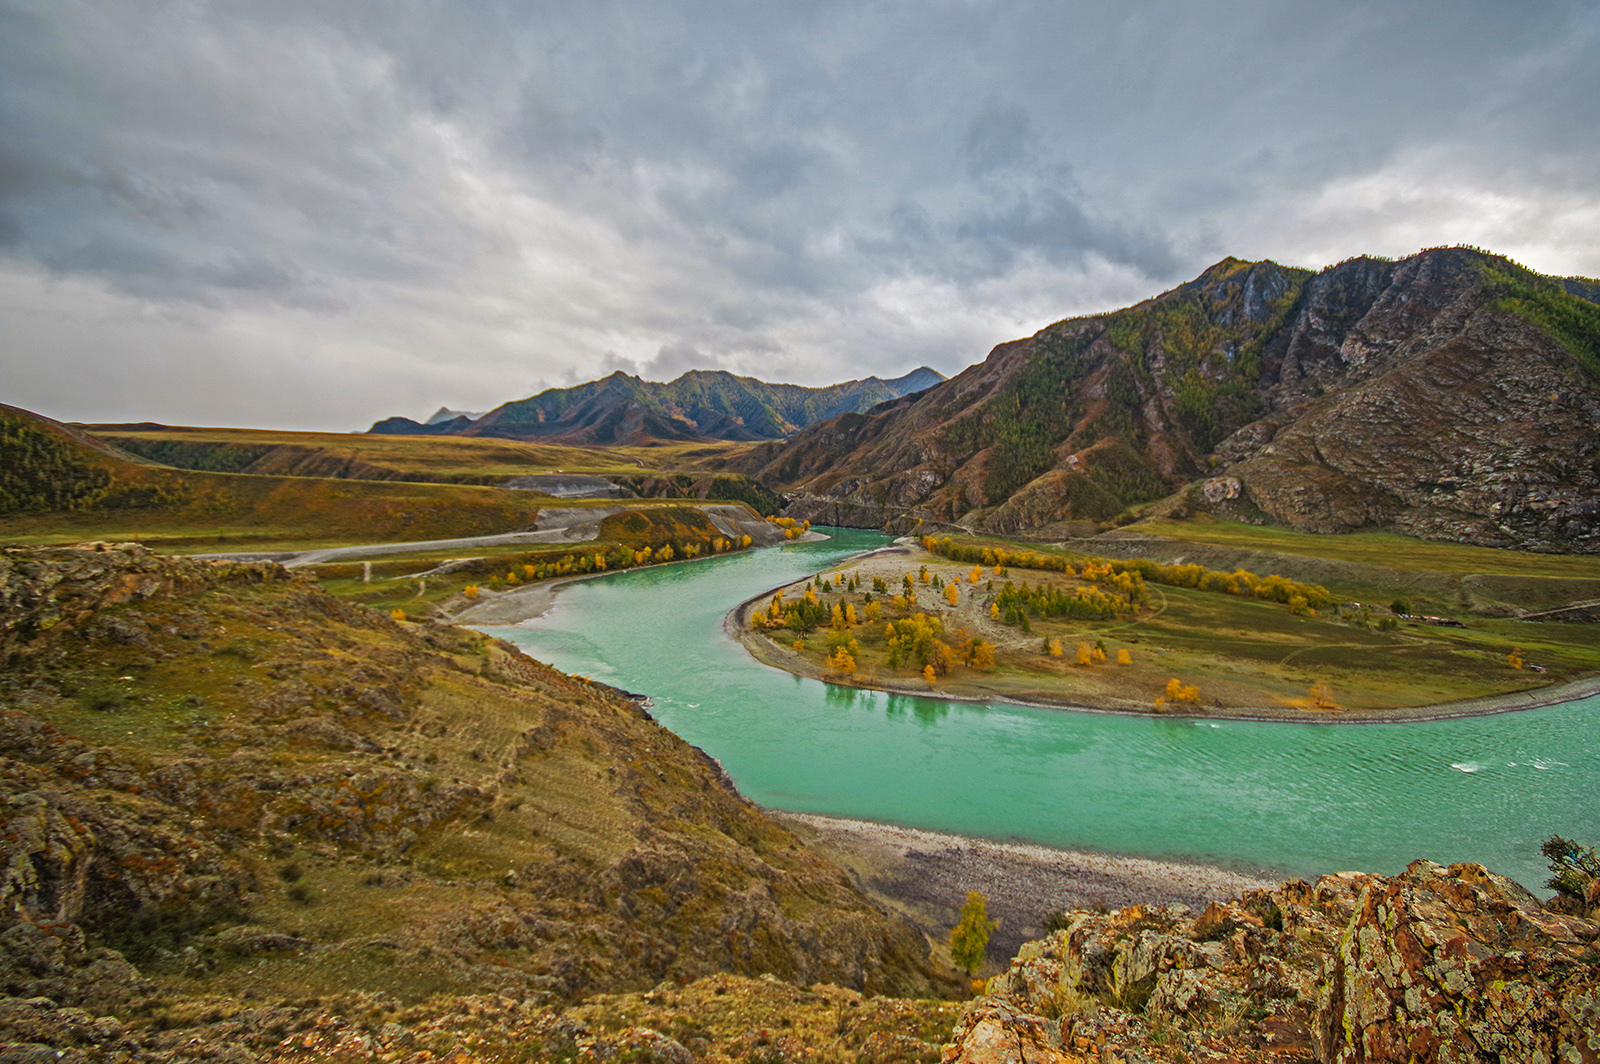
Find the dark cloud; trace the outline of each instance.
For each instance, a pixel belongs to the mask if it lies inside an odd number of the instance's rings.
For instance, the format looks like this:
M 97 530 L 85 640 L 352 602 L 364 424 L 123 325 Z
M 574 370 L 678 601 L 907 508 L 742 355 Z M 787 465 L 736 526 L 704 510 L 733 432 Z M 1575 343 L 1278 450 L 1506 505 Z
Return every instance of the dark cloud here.
M 82 374 L 131 350 L 181 351 L 211 366 L 246 365 L 344 403 L 343 428 L 389 413 L 496 406 L 525 382 L 584 380 L 606 365 L 665 377 L 696 365 L 816 383 L 931 364 L 952 372 L 998 343 L 1065 315 L 1135 300 L 1185 278 L 1227 253 L 1314 264 L 1365 251 L 1396 254 L 1455 240 L 1494 246 L 1553 273 L 1600 273 L 1600 140 L 1591 103 L 1600 92 L 1600 7 L 1594 3 L 1158 1 L 1133 5 L 976 0 L 933 5 L 672 1 L 541 6 L 500 0 L 372 5 L 364 0 L 0 2 L 0 335 L 29 337 L 0 349 L 0 368 L 44 404 L 76 393 L 38 375 L 52 363 Z M 44 412 L 71 417 L 304 423 L 309 405 L 251 375 L 200 374 L 188 389 L 175 354 L 147 389 L 135 374 L 95 411 L 59 404 Z M 73 319 L 64 291 L 100 316 L 94 330 Z

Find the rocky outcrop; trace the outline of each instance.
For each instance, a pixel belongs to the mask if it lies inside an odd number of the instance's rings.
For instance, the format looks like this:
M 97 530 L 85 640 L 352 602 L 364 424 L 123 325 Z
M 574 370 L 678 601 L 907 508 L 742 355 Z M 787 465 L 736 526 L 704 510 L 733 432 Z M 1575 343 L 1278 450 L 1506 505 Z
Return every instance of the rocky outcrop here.
M 808 517 L 823 499 L 839 516 L 879 526 L 942 523 L 1002 534 L 1034 531 L 1059 536 L 1063 522 L 1109 522 L 1128 508 L 1178 492 L 1164 513 L 1204 511 L 1321 534 L 1382 527 L 1432 539 L 1554 552 L 1600 552 L 1600 307 L 1592 303 L 1593 284 L 1562 285 L 1494 256 L 1466 249 L 1435 249 L 1399 262 L 1356 258 L 1313 275 L 1267 262 L 1223 261 L 1189 283 L 1130 309 L 1053 324 L 1032 337 L 995 348 L 986 361 L 919 395 L 824 423 L 736 460 L 735 467 L 794 494 Z
M 1315 1060 L 1330 1064 L 1600 1061 L 1600 923 L 1550 911 L 1523 888 L 1472 863 L 1443 867 L 1420 860 L 1394 878 L 1348 873 L 1248 893 L 1233 903 L 1212 905 L 1198 915 L 1187 909 L 1132 907 L 1107 914 L 1073 913 L 1064 929 L 1026 946 L 968 1009 L 943 1055 L 944 1064 L 1012 1064 L 1093 1060 Z
M 1532 895 L 1475 865 L 1441 867 L 1417 861 L 1405 875 L 1365 890 L 1336 950 L 1324 965 L 1313 1020 L 1313 1041 L 1322 1060 L 1331 1064 L 1390 1061 L 1600 1061 L 1600 925 L 1545 910 Z
M 50 642 L 51 630 L 83 632 L 107 607 L 163 596 L 189 593 L 205 588 L 291 580 L 293 576 L 279 566 L 267 563 L 216 563 L 158 556 L 133 544 L 101 544 L 86 548 L 0 549 L 0 667 L 4 667 L 19 644 Z M 100 633 L 113 640 L 136 638 L 122 635 L 115 621 L 107 620 Z

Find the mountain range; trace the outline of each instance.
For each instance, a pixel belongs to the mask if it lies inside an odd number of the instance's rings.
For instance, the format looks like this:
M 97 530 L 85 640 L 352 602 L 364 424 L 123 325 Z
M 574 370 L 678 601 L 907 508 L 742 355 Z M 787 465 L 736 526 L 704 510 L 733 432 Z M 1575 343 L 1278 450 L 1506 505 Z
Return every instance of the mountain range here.
M 904 530 L 922 526 L 1050 535 L 1079 523 L 1130 521 L 1136 509 L 1175 516 L 1203 513 L 1327 534 L 1380 527 L 1428 538 L 1545 551 L 1600 552 L 1600 281 L 1542 276 L 1477 248 L 1441 248 L 1396 261 L 1361 256 L 1315 272 L 1264 261 L 1223 260 L 1186 284 L 1125 310 L 1058 321 L 1030 337 L 998 345 L 986 359 L 941 384 L 864 412 L 845 413 L 735 459 L 734 467 L 790 494 L 788 514 L 817 522 Z
M 579 445 L 639 444 L 653 441 L 772 440 L 842 413 L 859 412 L 928 388 L 945 378 L 926 366 L 889 381 L 871 377 L 818 388 L 769 383 L 720 371 L 692 370 L 667 383 L 646 381 L 619 371 L 605 378 L 569 388 L 550 389 L 525 399 L 509 402 L 477 418 L 442 409 L 424 424 L 400 416 L 376 422 L 369 433 L 488 436 Z

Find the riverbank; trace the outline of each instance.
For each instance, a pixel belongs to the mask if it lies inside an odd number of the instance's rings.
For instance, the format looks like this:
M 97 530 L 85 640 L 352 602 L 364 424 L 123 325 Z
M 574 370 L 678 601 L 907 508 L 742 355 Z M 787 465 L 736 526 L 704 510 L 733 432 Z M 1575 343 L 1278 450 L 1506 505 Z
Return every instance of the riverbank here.
M 1030 844 L 1000 842 L 877 823 L 765 809 L 766 814 L 794 831 L 808 846 L 846 869 L 859 890 L 908 918 L 937 942 L 945 940 L 969 889 L 987 896 L 989 916 L 1001 922 L 991 939 L 990 956 L 1010 957 L 1023 942 L 1044 935 L 1044 920 L 1067 909 L 1113 909 L 1134 905 L 1187 905 L 1197 910 L 1249 890 L 1278 885 L 1266 870 L 1250 873 L 1197 864 L 1052 849 Z
M 880 674 L 840 675 L 828 672 L 815 652 L 809 655 L 750 626 L 750 615 L 782 590 L 788 597 L 803 592 L 809 579 L 773 587 L 738 604 L 725 616 L 724 629 L 761 663 L 798 675 L 841 686 L 962 702 L 1003 703 L 1037 708 L 1149 717 L 1156 716 L 1153 693 L 1141 690 L 1135 698 L 1116 693 L 1118 684 L 1099 679 L 1093 671 L 1084 669 L 1085 688 L 1060 697 L 1033 684 L 1031 690 L 1002 689 L 985 673 L 964 668 L 931 684 L 916 675 L 886 677 Z M 1360 708 L 1316 707 L 1306 698 L 1287 698 L 1270 705 L 1214 698 L 1160 714 L 1163 718 L 1306 723 L 1384 723 L 1435 721 L 1535 709 L 1600 695 L 1600 676 L 1585 677 L 1528 690 L 1422 704 Z M 970 567 L 953 564 L 909 545 L 871 551 L 831 564 L 830 570 L 854 572 L 866 583 L 877 576 L 896 588 L 911 562 L 924 562 L 947 581 L 956 580 Z M 937 595 L 933 604 L 917 606 L 932 615 L 944 615 L 947 631 L 962 626 L 1007 651 L 1038 645 L 1039 639 L 993 621 L 984 613 L 978 595 L 965 595 L 957 609 L 946 609 Z M 1208 695 L 1217 688 L 1207 684 Z
M 513 625 L 542 616 L 554 603 L 557 592 L 568 585 L 635 569 L 595 572 L 522 585 L 503 591 L 480 589 L 478 600 L 449 615 L 450 623 L 480 626 Z M 788 542 L 821 542 L 830 539 L 825 534 L 808 531 Z M 727 555 L 707 556 L 680 559 L 656 565 L 685 565 Z

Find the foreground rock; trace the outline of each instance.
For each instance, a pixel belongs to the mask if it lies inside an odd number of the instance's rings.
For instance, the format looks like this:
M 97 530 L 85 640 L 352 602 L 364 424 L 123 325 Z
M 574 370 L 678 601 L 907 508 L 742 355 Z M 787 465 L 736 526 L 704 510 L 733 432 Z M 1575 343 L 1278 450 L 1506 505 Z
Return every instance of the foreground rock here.
M 1247 893 L 1236 903 L 1209 906 L 1197 916 L 1190 909 L 1135 906 L 1108 914 L 1074 913 L 1064 929 L 1028 945 L 967 1011 L 943 1057 L 945 1064 L 1034 1064 L 1086 1060 L 1378 1062 L 1591 1062 L 1600 1060 L 1600 922 L 1550 911 L 1523 888 L 1472 863 L 1443 867 L 1419 860 L 1395 878 L 1347 873 Z

